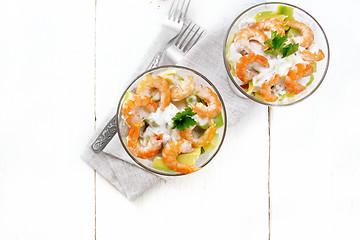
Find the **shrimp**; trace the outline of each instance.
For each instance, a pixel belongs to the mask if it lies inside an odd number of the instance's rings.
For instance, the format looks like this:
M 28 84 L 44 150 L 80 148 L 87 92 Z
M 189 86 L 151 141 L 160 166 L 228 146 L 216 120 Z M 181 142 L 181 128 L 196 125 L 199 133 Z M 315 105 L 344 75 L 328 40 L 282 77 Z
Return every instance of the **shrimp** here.
M 185 139 L 191 142 L 194 148 L 195 147 L 202 147 L 210 143 L 214 136 L 216 132 L 215 124 L 214 123 L 212 119 L 210 119 L 210 127 L 206 130 L 202 136 L 198 138 L 196 137 L 192 134 L 192 130 L 190 128 L 186 128 L 185 130 L 180 132 L 180 136 Z
M 158 153 L 162 146 L 163 139 L 163 135 L 161 134 L 153 134 L 145 146 L 140 144 L 138 140 L 140 136 L 140 128 L 143 124 L 142 120 L 137 123 L 131 126 L 129 130 L 128 137 L 128 148 L 130 152 L 134 155 L 139 158 L 146 159 L 152 158 L 157 153 Z
M 137 108 L 143 107 L 144 108 L 150 112 L 154 112 L 156 111 L 158 107 L 157 103 L 147 96 L 134 95 L 125 101 L 122 107 L 122 112 L 125 119 L 128 125 L 131 126 L 142 120 L 140 115 L 137 111 Z
M 195 88 L 194 76 L 187 76 L 186 80 L 179 82 L 178 86 L 175 86 L 170 89 L 171 100 L 175 101 L 179 101 L 183 99 L 192 94 Z
M 260 92 L 263 99 L 267 102 L 275 102 L 278 98 L 279 97 L 271 93 L 271 87 L 275 85 L 276 85 L 279 80 L 280 79 L 278 74 L 275 74 L 269 81 L 265 82 L 262 84 Z
M 301 92 L 306 89 L 306 87 L 298 83 L 299 78 L 300 79 L 311 75 L 313 71 L 313 67 L 309 64 L 305 64 L 299 63 L 292 67 L 289 71 L 285 79 L 285 85 L 288 90 L 288 92 L 293 94 L 297 94 Z
M 151 97 L 151 92 L 150 90 L 154 88 L 158 89 L 161 94 L 160 105 L 161 103 L 161 110 L 164 110 L 170 103 L 170 89 L 167 81 L 163 78 L 159 76 L 152 75 L 148 75 L 140 81 L 136 90 L 136 94 Z
M 183 139 L 178 139 L 180 140 L 175 140 L 167 143 L 163 149 L 162 152 L 163 160 L 164 162 L 171 170 L 186 174 L 194 172 L 200 169 L 201 168 L 194 168 L 182 163 L 179 163 L 176 158 L 180 153 L 187 153 L 192 151 L 193 149 L 191 146 L 191 142 L 188 141 Z
M 307 48 L 313 43 L 314 39 L 314 35 L 311 29 L 305 24 L 301 22 L 294 20 L 288 20 L 284 22 L 284 24 L 292 28 L 299 30 L 302 36 L 302 40 L 299 43 L 301 47 Z
M 191 104 L 189 107 L 201 117 L 205 117 L 212 118 L 219 114 L 221 110 L 221 102 L 219 98 L 216 93 L 215 93 L 208 87 L 202 87 L 196 94 L 200 99 L 204 100 L 207 105 L 207 106 L 201 103 Z
M 263 32 L 258 29 L 254 28 L 244 28 L 239 31 L 240 32 L 235 33 L 235 42 L 240 46 L 242 50 L 244 50 L 248 53 L 252 53 L 250 43 L 250 41 L 254 40 L 258 42 L 263 46 L 265 47 L 265 46 L 264 42 L 269 39 L 268 38 Z
M 240 57 L 240 58 L 238 62 L 236 64 L 236 74 L 239 79 L 244 82 L 247 82 L 251 80 L 255 75 L 256 74 L 248 70 L 250 64 L 256 62 L 254 63 L 258 63 L 268 68 L 269 66 L 268 60 L 264 56 L 255 54 L 250 54 Z
M 257 22 L 254 26 L 254 28 L 256 28 L 260 30 L 275 31 L 282 36 L 286 34 L 285 33 L 284 27 L 281 21 L 275 18 L 267 18 Z
M 325 57 L 325 56 L 321 49 L 316 53 L 313 53 L 307 50 L 305 50 L 301 52 L 302 56 L 302 59 L 305 61 L 309 61 L 311 62 L 316 61 L 320 61 L 324 59 Z

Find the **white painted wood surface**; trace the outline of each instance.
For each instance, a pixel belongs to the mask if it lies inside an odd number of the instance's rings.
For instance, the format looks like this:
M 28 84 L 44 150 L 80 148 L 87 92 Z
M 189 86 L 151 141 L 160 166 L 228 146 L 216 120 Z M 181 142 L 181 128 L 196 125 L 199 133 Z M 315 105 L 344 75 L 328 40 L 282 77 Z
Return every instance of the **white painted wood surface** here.
M 330 65 L 329 70 L 324 82 L 310 98 L 299 104 L 286 108 L 272 108 L 271 131 L 270 189 L 271 195 L 271 239 L 360 239 L 360 143 L 359 139 L 360 133 L 360 100 L 356 90 L 360 88 L 357 57 L 360 53 L 360 49 L 355 47 L 360 40 L 360 32 L 354 29 L 350 23 L 357 22 L 360 3 L 355 1 L 305 1 L 297 0 L 292 3 L 309 11 L 319 22 L 327 34 L 331 50 Z
M 70 236 L 74 239 L 91 239 L 94 235 L 94 171 L 80 160 L 80 154 L 94 128 L 93 92 L 94 72 L 94 23 L 95 10 L 93 2 L 64 0 L 55 2 L 43 0 L 25 1 L 15 0 L 13 1 L 1 1 L 0 16 L 0 120 L 0 239 L 66 239 Z
M 44 1 L 4 0 L 0 9 L 0 111 L 0 239 L 140 239 L 155 236 L 159 239 L 207 238 L 232 239 L 269 239 L 268 183 L 270 183 L 270 239 L 359 239 L 360 209 L 359 98 L 354 90 L 360 86 L 356 70 L 360 32 L 355 30 L 358 5 L 357 1 L 327 1 L 325 10 L 323 2 L 300 0 L 290 2 L 305 9 L 319 21 L 328 35 L 331 48 L 330 68 L 324 83 L 313 96 L 301 103 L 287 108 L 271 108 L 270 140 L 269 135 L 268 108 L 257 105 L 242 120 L 228 132 L 222 148 L 214 160 L 200 172 L 157 185 L 134 202 L 130 202 L 79 159 L 83 148 L 92 133 L 114 108 L 123 89 L 134 74 L 133 70 L 138 64 L 160 29 L 169 1 L 146 0 L 130 1 L 100 0 L 96 1 Z M 213 17 L 220 8 L 231 6 L 233 13 L 241 2 L 233 0 L 219 1 L 192 0 L 188 15 L 205 28 L 217 22 Z M 268 174 L 270 152 L 270 179 Z

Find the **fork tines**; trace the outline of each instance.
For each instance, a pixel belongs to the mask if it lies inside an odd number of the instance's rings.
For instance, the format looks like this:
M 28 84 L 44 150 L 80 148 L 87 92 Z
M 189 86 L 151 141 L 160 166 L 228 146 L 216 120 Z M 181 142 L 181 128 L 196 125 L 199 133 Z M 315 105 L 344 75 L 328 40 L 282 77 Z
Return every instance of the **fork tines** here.
M 168 14 L 168 19 L 172 21 L 179 22 L 184 19 L 185 19 L 186 14 L 191 0 L 175 0 L 173 1 Z
M 175 41 L 175 46 L 177 46 L 182 52 L 186 53 L 195 45 L 202 35 L 204 31 L 198 26 L 194 23 L 191 22 L 187 24 L 187 25 L 181 32 Z

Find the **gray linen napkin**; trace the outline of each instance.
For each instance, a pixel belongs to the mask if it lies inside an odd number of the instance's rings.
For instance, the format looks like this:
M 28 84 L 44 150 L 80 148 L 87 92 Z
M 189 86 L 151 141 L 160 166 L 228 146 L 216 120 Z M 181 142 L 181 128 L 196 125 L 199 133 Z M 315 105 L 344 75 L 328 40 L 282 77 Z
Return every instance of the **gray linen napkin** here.
M 230 84 L 224 65 L 222 54 L 226 31 L 231 22 L 236 16 L 236 15 L 229 15 L 225 18 L 223 17 L 212 29 L 208 29 L 196 45 L 190 50 L 182 61 L 176 65 L 181 65 L 189 67 L 199 72 L 209 79 L 216 87 L 219 91 L 224 101 L 228 118 L 227 126 L 230 127 L 236 124 L 242 116 L 254 103 L 234 92 Z M 102 152 L 95 154 L 91 149 L 91 144 L 96 138 L 103 128 L 100 127 L 94 135 L 82 156 L 83 161 L 87 162 L 92 168 L 130 200 L 134 200 L 153 185 L 168 178 L 154 174 L 138 166 L 127 154 L 123 148 L 117 136 L 114 137 Z M 154 55 L 158 49 L 158 44 L 154 44 L 145 56 L 140 68 L 135 71 L 133 75 L 136 76 L 145 70 Z M 263 2 L 256 0 L 248 0 L 247 3 L 242 5 L 243 9 L 237 9 L 237 14 L 248 7 L 256 3 Z M 109 114 L 109 121 L 115 113 L 116 106 L 114 106 L 114 112 Z M 161 41 L 161 33 L 154 42 L 157 43 Z M 99 126 L 105 126 L 105 122 Z

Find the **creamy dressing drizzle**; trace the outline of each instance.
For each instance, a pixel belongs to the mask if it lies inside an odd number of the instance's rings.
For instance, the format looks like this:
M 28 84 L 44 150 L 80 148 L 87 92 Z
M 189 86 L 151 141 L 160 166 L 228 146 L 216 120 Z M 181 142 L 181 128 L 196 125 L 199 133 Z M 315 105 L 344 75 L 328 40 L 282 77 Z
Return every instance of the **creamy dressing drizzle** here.
M 179 111 L 179 110 L 174 104 L 170 103 L 170 105 L 163 110 L 165 111 L 161 111 L 159 107 L 156 111 L 157 112 L 150 113 L 146 119 L 149 123 L 149 125 L 146 129 L 143 135 L 143 136 L 146 140 L 148 138 L 155 133 L 156 134 L 163 134 L 163 143 L 164 145 L 168 142 L 176 139 L 172 139 L 172 136 L 176 137 L 180 135 L 179 132 L 177 135 L 176 131 L 174 131 L 178 129 L 172 129 L 173 125 L 173 123 L 172 119 Z

